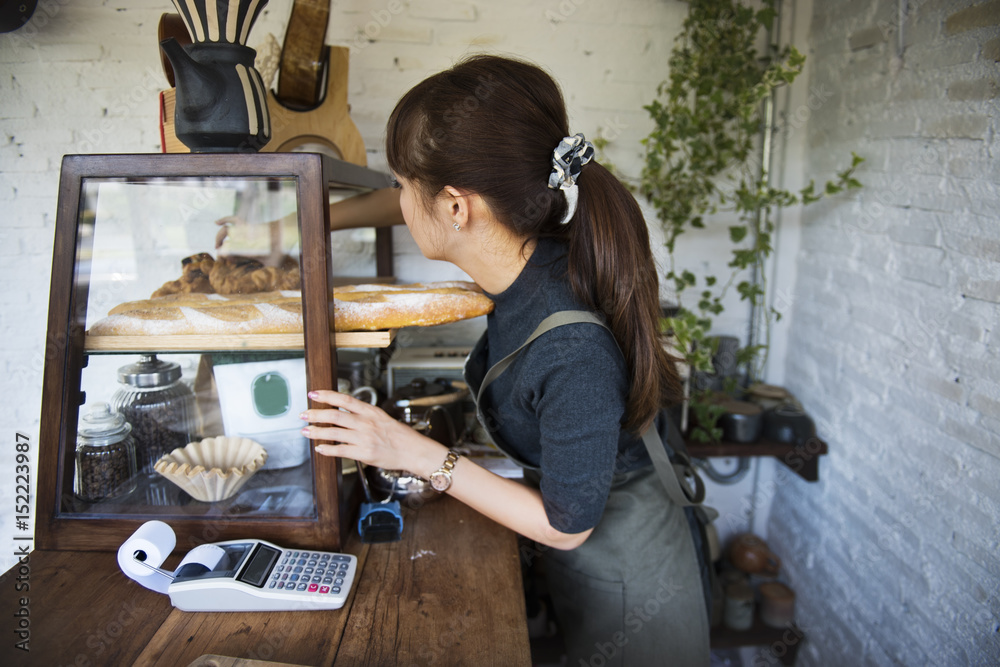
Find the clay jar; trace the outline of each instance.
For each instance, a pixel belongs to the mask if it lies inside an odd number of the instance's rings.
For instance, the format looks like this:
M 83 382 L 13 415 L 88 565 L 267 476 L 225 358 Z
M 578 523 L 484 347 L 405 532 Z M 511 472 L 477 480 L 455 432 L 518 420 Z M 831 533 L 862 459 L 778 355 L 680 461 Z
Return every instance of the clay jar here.
M 745 573 L 766 576 L 777 576 L 781 566 L 780 558 L 774 554 L 760 537 L 747 533 L 736 536 L 729 547 L 729 558 L 734 567 Z
M 256 152 L 266 145 L 271 136 L 266 90 L 255 64 L 256 50 L 246 46 L 248 32 L 268 1 L 249 2 L 237 0 L 174 0 L 174 4 L 183 19 L 192 43 L 183 45 L 172 36 L 161 41 L 162 52 L 169 61 L 176 82 L 175 131 L 178 139 L 194 152 Z

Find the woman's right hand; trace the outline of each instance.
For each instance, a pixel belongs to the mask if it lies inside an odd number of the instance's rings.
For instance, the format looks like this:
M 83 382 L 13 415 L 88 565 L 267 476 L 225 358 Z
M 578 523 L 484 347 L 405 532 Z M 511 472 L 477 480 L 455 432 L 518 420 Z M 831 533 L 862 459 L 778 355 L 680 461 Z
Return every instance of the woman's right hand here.
M 444 446 L 418 432 L 410 426 L 398 421 L 376 406 L 340 392 L 319 390 L 309 393 L 309 398 L 316 402 L 326 404 L 330 408 L 310 408 L 299 416 L 310 424 L 301 430 L 308 439 L 323 441 L 314 448 L 322 455 L 350 458 L 364 464 L 389 469 L 401 469 L 426 477 L 437 468 L 447 451 Z

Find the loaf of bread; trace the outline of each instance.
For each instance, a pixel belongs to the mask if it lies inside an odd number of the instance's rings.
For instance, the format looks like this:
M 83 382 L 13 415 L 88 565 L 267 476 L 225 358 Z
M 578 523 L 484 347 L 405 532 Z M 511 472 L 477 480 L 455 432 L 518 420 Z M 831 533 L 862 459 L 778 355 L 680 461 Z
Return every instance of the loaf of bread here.
M 297 291 L 276 291 L 226 295 L 196 292 L 181 292 L 121 304 L 112 308 L 108 315 L 90 327 L 89 335 L 96 336 L 136 335 L 143 336 L 199 334 L 238 335 L 289 333 L 301 333 L 303 329 L 301 293 Z M 354 285 L 335 288 L 331 305 L 331 324 L 334 331 L 374 331 L 412 326 L 432 326 L 480 316 L 492 311 L 494 303 L 473 283 L 453 281 L 400 285 Z

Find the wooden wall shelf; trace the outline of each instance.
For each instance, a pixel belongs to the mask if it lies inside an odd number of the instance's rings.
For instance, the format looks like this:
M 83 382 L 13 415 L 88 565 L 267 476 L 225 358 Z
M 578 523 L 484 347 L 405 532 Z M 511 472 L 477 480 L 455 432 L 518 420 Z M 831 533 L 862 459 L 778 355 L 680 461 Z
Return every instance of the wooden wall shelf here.
M 795 665 L 798 650 L 805 638 L 804 633 L 794 622 L 783 628 L 776 628 L 765 625 L 755 613 L 753 626 L 746 630 L 734 630 L 721 625 L 711 629 L 711 648 L 736 648 L 746 646 L 761 646 L 760 660 L 755 656 L 753 664 L 774 664 L 778 662 L 784 665 Z
M 819 457 L 828 454 L 827 443 L 815 437 L 800 445 L 776 442 L 763 439 L 750 443 L 739 443 L 722 441 L 713 443 L 704 443 L 687 440 L 686 444 L 691 457 L 696 458 L 748 457 L 757 457 L 768 456 L 776 458 L 792 471 L 807 481 L 814 482 L 819 480 Z
M 148 351 L 167 352 L 198 352 L 248 350 L 303 350 L 305 345 L 303 333 L 293 334 L 212 335 L 112 336 L 85 336 L 85 351 L 89 353 L 127 353 Z M 390 345 L 397 330 L 339 332 L 335 333 L 334 343 L 336 347 L 369 348 L 384 348 Z

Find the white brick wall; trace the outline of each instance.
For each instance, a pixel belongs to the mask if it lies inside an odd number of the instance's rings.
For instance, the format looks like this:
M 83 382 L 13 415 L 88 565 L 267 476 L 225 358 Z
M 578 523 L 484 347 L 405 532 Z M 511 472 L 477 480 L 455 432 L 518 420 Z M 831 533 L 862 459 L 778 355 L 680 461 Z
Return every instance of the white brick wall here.
M 814 3 L 809 70 L 812 84 L 835 90 L 827 105 L 809 119 L 808 177 L 824 180 L 851 149 L 868 158 L 860 176 L 866 187 L 858 194 L 806 209 L 785 376 L 790 387 L 816 415 L 832 451 L 822 462 L 820 484 L 810 486 L 792 478 L 778 487 L 768 525 L 769 541 L 784 559 L 788 578 L 799 593 L 799 620 L 808 635 L 798 664 L 829 665 L 995 665 L 1000 657 L 1000 563 L 997 524 L 1000 501 L 1000 368 L 997 364 L 1000 314 L 1000 182 L 997 157 L 1000 2 L 911 1 L 904 22 L 898 23 L 896 1 Z M 900 26 L 905 49 L 901 58 L 896 53 Z

